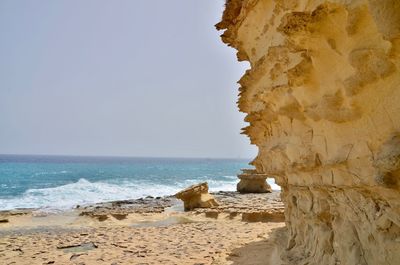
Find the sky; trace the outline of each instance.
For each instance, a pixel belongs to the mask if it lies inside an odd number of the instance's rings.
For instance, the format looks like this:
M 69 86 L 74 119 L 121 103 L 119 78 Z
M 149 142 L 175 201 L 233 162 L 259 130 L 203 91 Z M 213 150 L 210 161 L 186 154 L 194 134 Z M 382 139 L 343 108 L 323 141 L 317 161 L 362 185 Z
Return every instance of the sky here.
M 249 65 L 237 62 L 234 50 L 223 44 L 214 26 L 221 18 L 224 0 L 114 0 L 43 0 L 39 1 L 19 0 L 1 0 L 0 7 L 0 154 L 38 154 L 171 157 L 252 158 L 256 153 L 256 148 L 250 145 L 248 138 L 240 133 L 240 129 L 247 125 L 243 122 L 244 114 L 238 112 L 236 103 L 238 90 L 237 82 Z

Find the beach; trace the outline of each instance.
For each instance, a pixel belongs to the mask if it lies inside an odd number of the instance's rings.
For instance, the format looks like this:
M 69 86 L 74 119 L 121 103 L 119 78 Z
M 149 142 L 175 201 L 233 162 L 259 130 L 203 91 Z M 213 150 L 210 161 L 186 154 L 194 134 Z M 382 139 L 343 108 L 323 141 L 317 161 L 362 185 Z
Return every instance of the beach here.
M 200 208 L 185 212 L 181 201 L 171 196 L 159 197 L 147 197 L 138 199 L 108 202 L 76 207 L 72 210 L 55 213 L 48 213 L 33 209 L 3 211 L 0 215 L 0 252 L 0 264 L 153 264 L 267 264 L 274 258 L 275 240 L 272 235 L 284 232 L 284 222 L 283 205 L 280 199 L 280 191 L 264 194 L 242 194 L 235 192 L 216 192 L 212 193 L 220 205 L 209 208 Z M 251 262 L 247 257 L 251 254 Z

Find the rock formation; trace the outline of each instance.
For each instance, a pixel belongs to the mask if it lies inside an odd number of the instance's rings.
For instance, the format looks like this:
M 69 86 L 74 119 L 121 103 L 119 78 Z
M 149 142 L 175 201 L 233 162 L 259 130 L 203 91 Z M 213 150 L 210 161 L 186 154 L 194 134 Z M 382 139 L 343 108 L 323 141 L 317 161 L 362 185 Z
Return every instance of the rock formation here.
M 193 214 L 197 216 L 202 213 L 207 217 L 223 220 L 240 220 L 246 222 L 284 222 L 284 207 L 280 197 L 280 193 L 276 191 L 267 194 L 253 193 L 241 194 L 237 192 L 227 191 L 219 191 L 212 194 L 218 202 L 219 205 L 211 208 L 197 208 L 193 210 Z
M 400 264 L 400 26 L 400 0 L 228 0 L 222 21 L 216 25 L 217 29 L 224 30 L 221 40 L 238 50 L 238 60 L 250 62 L 250 68 L 240 80 L 240 98 L 238 104 L 241 111 L 247 114 L 245 119 L 250 125 L 243 130 L 260 151 L 252 163 L 257 171 L 276 176 L 276 181 L 282 188 L 282 198 L 285 204 L 285 214 L 288 231 L 288 245 L 283 257 L 286 262 L 293 261 L 298 264 Z
M 214 206 L 218 206 L 218 204 L 214 198 L 213 196 L 208 193 L 208 184 L 205 182 L 199 184 L 193 185 L 183 190 L 175 195 L 175 197 L 183 201 L 184 203 L 184 208 L 186 211 L 191 210 L 195 208 L 209 208 Z
M 131 214 L 143 214 L 160 213 L 164 212 L 165 208 L 173 206 L 177 201 L 175 198 L 167 197 L 159 197 L 153 198 L 152 196 L 148 196 L 144 198 L 117 201 L 105 202 L 84 206 L 75 207 L 78 211 L 80 216 L 87 216 L 102 221 L 108 220 L 112 217 L 117 220 L 123 220 L 127 218 Z
M 266 180 L 268 176 L 267 175 L 258 173 L 256 170 L 252 169 L 242 169 L 243 173 L 238 175 L 238 177 L 240 180 L 238 184 L 237 185 L 237 191 L 241 193 L 268 193 L 272 191 L 270 186 L 266 181 Z

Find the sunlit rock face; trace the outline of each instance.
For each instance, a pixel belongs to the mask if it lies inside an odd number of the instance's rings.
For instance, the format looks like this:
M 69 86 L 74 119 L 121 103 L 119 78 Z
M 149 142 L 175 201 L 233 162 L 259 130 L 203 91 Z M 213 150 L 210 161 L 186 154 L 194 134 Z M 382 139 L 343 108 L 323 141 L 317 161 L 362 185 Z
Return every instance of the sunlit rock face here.
M 237 50 L 238 59 L 248 61 L 251 67 L 240 80 L 240 98 L 238 104 L 241 111 L 247 114 L 246 120 L 250 125 L 243 130 L 260 151 L 252 163 L 260 172 L 276 176 L 276 182 L 281 185 L 289 237 L 288 245 L 283 257 L 286 262 L 292 261 L 296 264 L 400 264 L 400 26 L 400 0 L 334 0 L 330 1 L 294 0 L 229 0 L 221 22 L 215 26 L 223 31 L 222 40 Z

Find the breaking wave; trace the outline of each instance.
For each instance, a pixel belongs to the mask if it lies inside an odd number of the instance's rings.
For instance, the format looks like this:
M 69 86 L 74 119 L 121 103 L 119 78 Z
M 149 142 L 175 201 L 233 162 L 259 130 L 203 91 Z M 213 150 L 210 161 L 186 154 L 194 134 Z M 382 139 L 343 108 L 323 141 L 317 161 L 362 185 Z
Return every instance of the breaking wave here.
M 39 208 L 50 211 L 55 211 L 71 209 L 77 205 L 82 205 L 108 201 L 131 199 L 135 199 L 147 196 L 161 196 L 172 195 L 184 188 L 190 185 L 205 181 L 207 181 L 211 191 L 235 191 L 237 182 L 236 176 L 225 176 L 221 177 L 217 180 L 206 176 L 196 179 L 188 179 L 178 183 L 174 183 L 170 185 L 157 184 L 149 182 L 130 181 L 110 182 L 105 181 L 99 182 L 91 182 L 83 178 L 80 179 L 76 182 L 56 187 L 49 188 L 31 189 L 26 190 L 22 195 L 16 197 L 0 199 L 0 210 L 7 210 L 19 208 Z M 274 190 L 280 190 L 280 187 L 275 184 L 272 179 L 268 179 L 269 183 Z

